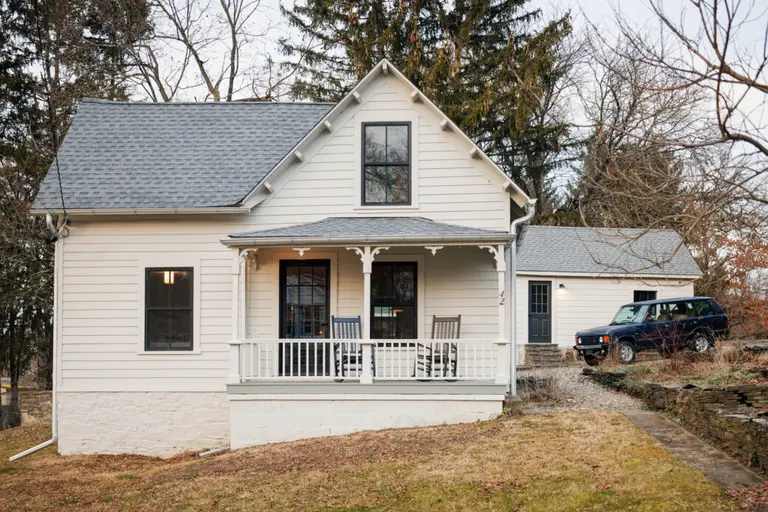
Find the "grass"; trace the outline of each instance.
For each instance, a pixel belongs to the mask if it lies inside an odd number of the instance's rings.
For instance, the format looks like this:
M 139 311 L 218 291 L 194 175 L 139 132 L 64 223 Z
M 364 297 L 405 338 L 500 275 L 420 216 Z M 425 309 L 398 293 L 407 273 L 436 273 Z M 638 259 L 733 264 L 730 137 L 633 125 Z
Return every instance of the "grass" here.
M 658 443 L 618 413 L 562 413 L 554 415 L 533 415 L 471 424 L 373 432 L 257 447 L 202 459 L 189 455 L 166 460 L 135 456 L 57 456 L 52 447 L 14 463 L 6 462 L 9 455 L 47 439 L 49 432 L 42 423 L 0 433 L 0 468 L 14 468 L 0 476 L 0 510 L 347 510 L 466 510 L 579 511 L 583 510 L 692 511 L 738 510 L 736 504 L 716 485 L 663 449 Z
M 696 354 L 686 351 L 679 352 L 666 359 L 639 364 L 621 365 L 609 359 L 601 367 L 607 370 L 627 372 L 630 378 L 638 381 L 662 383 L 694 384 L 700 386 L 723 386 L 735 384 L 754 383 L 768 384 L 768 354 L 753 354 L 743 351 L 740 346 L 723 345 L 705 354 Z

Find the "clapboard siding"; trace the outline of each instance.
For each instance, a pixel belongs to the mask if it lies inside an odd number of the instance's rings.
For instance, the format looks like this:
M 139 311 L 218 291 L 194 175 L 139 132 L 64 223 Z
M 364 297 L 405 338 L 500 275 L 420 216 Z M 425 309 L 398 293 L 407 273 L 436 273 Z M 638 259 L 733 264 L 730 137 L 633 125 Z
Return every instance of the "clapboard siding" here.
M 323 134 L 302 150 L 306 161 L 295 161 L 270 179 L 275 191 L 245 216 L 74 217 L 70 235 L 63 244 L 61 280 L 61 384 L 63 390 L 120 391 L 223 391 L 228 369 L 228 341 L 232 335 L 232 251 L 219 242 L 230 233 L 287 226 L 334 216 L 405 215 L 489 229 L 509 229 L 509 195 L 501 189 L 505 180 L 485 161 L 469 157 L 470 145 L 457 134 L 439 129 L 441 118 L 423 104 L 410 101 L 410 89 L 390 75 L 381 75 L 361 93 L 363 102 L 349 106 L 334 122 L 333 132 Z M 421 336 L 430 334 L 432 315 L 462 315 L 462 335 L 470 337 L 496 336 L 497 330 L 497 308 L 496 275 L 491 255 L 476 248 L 446 248 L 434 256 L 421 248 L 393 250 L 387 255 L 422 253 L 418 279 L 425 279 L 421 308 Z M 144 297 L 140 296 L 145 267 L 173 265 L 176 260 L 180 267 L 194 261 L 199 305 L 196 333 L 200 354 L 142 354 Z M 412 172 L 413 206 L 406 208 L 360 208 L 361 175 L 361 123 L 375 120 L 408 121 L 412 124 Z M 249 262 L 246 305 L 248 337 L 266 339 L 278 336 L 278 259 L 299 257 L 289 247 L 283 250 L 260 250 L 257 261 Z M 332 257 L 336 271 L 332 275 L 332 313 L 341 316 L 362 315 L 362 265 L 357 255 L 343 249 L 309 251 L 305 258 Z
M 656 290 L 658 299 L 689 296 L 693 295 L 693 282 L 672 279 L 658 280 L 645 280 L 583 277 L 541 276 L 518 276 L 517 295 L 517 329 L 518 343 L 528 343 L 528 281 L 552 281 L 552 317 L 553 333 L 552 342 L 564 347 L 573 345 L 574 334 L 580 330 L 605 325 L 611 321 L 620 306 L 632 302 L 634 290 Z M 560 284 L 565 285 L 563 289 L 559 288 Z

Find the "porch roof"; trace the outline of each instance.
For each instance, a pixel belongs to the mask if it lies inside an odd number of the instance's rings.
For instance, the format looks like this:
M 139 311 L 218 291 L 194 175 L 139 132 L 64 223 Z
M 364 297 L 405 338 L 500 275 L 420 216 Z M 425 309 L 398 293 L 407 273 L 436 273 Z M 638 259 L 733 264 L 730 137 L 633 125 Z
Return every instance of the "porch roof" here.
M 449 243 L 453 244 L 470 243 L 508 243 L 511 239 L 510 233 L 462 226 L 434 221 L 423 217 L 330 217 L 322 220 L 286 227 L 228 235 L 230 237 L 221 241 L 227 246 L 251 246 L 274 247 L 296 245 L 324 245 L 328 246 L 365 243 L 380 244 Z

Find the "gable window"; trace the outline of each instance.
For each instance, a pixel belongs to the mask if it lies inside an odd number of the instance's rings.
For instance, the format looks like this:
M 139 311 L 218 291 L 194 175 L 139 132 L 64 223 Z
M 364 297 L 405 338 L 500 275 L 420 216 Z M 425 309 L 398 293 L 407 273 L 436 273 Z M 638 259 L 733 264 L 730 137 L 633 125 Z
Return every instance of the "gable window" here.
M 147 268 L 145 279 L 145 351 L 193 351 L 193 268 Z
M 362 127 L 363 135 L 363 205 L 408 205 L 411 201 L 410 195 L 411 185 L 410 131 L 411 123 L 364 123 Z
M 634 290 L 633 295 L 633 302 L 637 302 L 653 300 L 657 299 L 657 291 L 641 290 Z

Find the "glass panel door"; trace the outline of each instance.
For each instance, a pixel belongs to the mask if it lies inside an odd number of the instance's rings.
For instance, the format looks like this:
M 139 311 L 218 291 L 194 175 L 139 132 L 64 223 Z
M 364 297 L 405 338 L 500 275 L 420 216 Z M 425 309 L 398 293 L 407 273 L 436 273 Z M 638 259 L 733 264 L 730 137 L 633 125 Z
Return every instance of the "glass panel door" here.
M 280 266 L 280 339 L 306 339 L 329 338 L 330 311 L 329 313 L 330 295 L 329 283 L 330 265 L 329 260 L 282 260 Z M 322 368 L 326 369 L 325 374 L 330 376 L 330 350 L 327 350 L 327 344 L 317 343 L 280 343 L 279 366 L 281 375 L 294 376 L 309 376 L 322 375 Z

